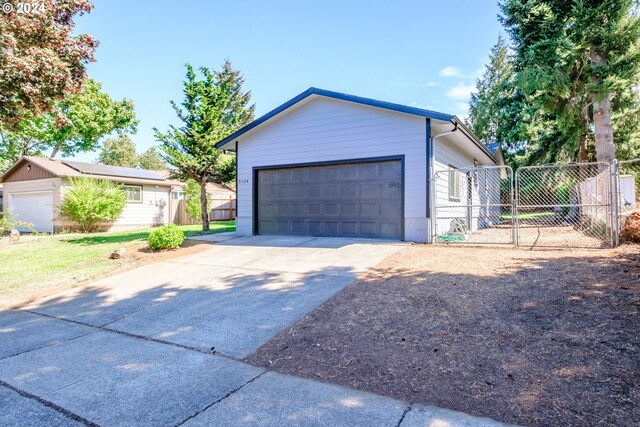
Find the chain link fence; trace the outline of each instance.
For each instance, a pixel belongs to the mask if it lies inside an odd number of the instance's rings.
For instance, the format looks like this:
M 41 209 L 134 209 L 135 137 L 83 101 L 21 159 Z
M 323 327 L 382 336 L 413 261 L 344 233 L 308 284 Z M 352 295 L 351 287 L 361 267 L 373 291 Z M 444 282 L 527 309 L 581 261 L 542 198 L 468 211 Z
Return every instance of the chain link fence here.
M 516 187 L 515 204 L 517 245 L 527 247 L 600 247 L 612 245 L 613 227 L 611 179 L 611 167 L 605 163 L 584 163 L 582 164 L 560 164 L 524 167 L 518 169 L 515 177 Z
M 640 243 L 640 159 L 625 161 L 618 162 L 614 164 L 614 187 L 616 191 L 616 240 L 616 244 L 629 242 Z
M 640 159 L 630 161 L 615 162 L 611 165 L 605 163 L 557 164 L 522 167 L 514 174 L 509 166 L 452 168 L 435 172 L 432 185 L 434 209 L 432 227 L 432 243 L 510 245 L 534 248 L 539 247 L 596 248 L 614 246 L 621 242 L 640 242 Z
M 499 167 L 473 167 L 438 171 L 434 175 L 434 196 L 435 200 L 434 223 L 432 233 L 433 241 L 441 243 L 494 244 L 514 244 L 514 225 L 512 171 L 507 165 Z

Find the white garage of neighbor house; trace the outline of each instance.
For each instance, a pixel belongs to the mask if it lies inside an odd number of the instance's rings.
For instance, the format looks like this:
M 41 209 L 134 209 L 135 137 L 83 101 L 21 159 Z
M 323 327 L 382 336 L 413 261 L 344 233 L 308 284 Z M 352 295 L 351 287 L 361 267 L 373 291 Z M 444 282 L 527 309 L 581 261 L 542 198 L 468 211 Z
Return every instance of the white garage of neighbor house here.
M 235 152 L 237 165 L 237 232 L 244 235 L 262 234 L 360 237 L 393 239 L 421 242 L 430 241 L 430 220 L 432 209 L 429 192 L 430 163 L 436 170 L 451 170 L 472 165 L 496 165 L 496 160 L 488 149 L 464 125 L 457 116 L 313 88 L 304 92 L 239 130 L 217 144 L 218 148 Z M 456 174 L 451 174 L 453 181 L 450 185 L 454 193 L 460 188 Z
M 122 215 L 112 224 L 105 224 L 104 228 L 113 230 L 141 228 L 168 224 L 169 215 L 169 197 L 173 184 L 164 178 L 145 170 L 111 166 L 64 160 L 24 156 L 0 177 L 0 181 L 3 185 L 3 211 L 9 210 L 18 220 L 31 223 L 37 232 L 59 232 L 66 229 L 73 229 L 75 224 L 60 217 L 58 210 L 65 192 L 71 185 L 69 179 L 83 176 L 113 181 L 121 185 L 128 195 L 128 200 Z

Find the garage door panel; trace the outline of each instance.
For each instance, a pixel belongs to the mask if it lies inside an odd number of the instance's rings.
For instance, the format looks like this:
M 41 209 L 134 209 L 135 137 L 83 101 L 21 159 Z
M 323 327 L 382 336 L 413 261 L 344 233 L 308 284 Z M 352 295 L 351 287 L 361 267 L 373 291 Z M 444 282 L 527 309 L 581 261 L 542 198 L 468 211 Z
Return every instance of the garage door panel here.
M 48 192 L 30 193 L 15 193 L 7 195 L 10 201 L 9 206 L 16 219 L 30 224 L 37 232 L 53 232 L 53 193 L 49 190 Z M 30 231 L 30 228 L 18 227 L 19 231 Z
M 257 195 L 258 199 L 258 233 L 263 234 L 302 234 L 318 236 L 376 237 L 396 239 L 401 238 L 402 210 L 402 169 L 400 160 L 381 161 L 381 162 L 341 164 L 320 166 L 284 168 L 258 171 Z

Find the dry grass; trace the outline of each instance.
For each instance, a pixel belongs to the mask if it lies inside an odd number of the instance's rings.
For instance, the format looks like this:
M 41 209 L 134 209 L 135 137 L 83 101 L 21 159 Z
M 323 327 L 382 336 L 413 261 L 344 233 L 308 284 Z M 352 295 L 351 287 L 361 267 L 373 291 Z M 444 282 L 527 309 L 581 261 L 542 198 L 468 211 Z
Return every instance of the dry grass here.
M 434 247 L 415 245 L 391 257 L 262 347 L 247 359 L 251 363 L 280 371 L 375 392 L 414 402 L 430 404 L 524 425 L 636 426 L 640 415 L 640 256 L 638 246 L 625 246 L 612 250 L 531 251 L 507 249 L 457 247 Z

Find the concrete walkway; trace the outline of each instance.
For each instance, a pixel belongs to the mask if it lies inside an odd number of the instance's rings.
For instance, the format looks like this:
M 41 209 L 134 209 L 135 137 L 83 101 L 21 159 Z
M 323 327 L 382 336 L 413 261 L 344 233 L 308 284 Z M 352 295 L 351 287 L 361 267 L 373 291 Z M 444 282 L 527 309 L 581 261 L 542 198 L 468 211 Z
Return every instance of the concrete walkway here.
M 225 236 L 207 252 L 134 269 L 54 296 L 18 310 L 0 311 L 0 425 L 56 426 L 61 425 L 223 425 L 288 425 L 489 426 L 497 423 L 435 408 L 415 406 L 394 399 L 271 372 L 244 363 L 240 360 L 273 336 L 348 284 L 358 275 L 402 247 L 400 243 L 336 239 Z

